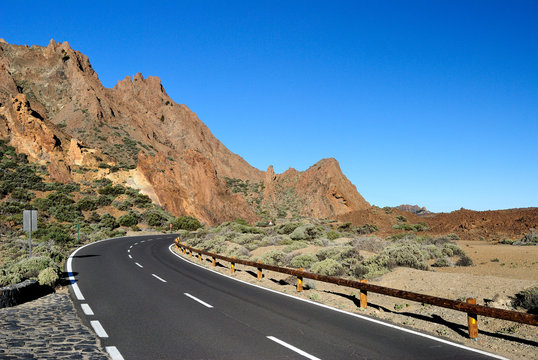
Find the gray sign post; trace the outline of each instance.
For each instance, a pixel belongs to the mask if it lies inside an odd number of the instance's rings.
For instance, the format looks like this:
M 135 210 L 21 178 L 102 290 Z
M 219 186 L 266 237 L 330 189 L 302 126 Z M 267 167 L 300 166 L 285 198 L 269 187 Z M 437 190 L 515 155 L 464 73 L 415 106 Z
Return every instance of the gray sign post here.
M 32 231 L 36 231 L 37 229 L 37 210 L 23 210 L 23 230 L 29 232 L 29 257 L 31 257 L 32 243 Z

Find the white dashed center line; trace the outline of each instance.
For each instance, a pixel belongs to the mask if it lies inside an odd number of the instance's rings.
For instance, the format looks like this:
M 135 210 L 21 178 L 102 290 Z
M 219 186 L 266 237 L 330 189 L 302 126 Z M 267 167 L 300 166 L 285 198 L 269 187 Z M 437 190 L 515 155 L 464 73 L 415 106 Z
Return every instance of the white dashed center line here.
M 185 293 L 183 294 L 190 298 L 209 308 L 213 308 L 213 306 L 193 296 L 188 293 Z
M 131 260 L 132 258 L 132 256 L 130 255 L 128 255 Z
M 123 356 L 121 354 L 115 346 L 108 346 L 104 348 L 113 360 L 124 360 Z
M 272 336 L 267 336 L 267 338 L 301 355 L 309 359 L 314 360 L 320 360 L 320 359 L 310 354 L 306 353 L 306 352 L 291 345 L 279 339 Z
M 142 268 L 144 267 L 140 264 L 136 262 L 135 264 L 141 268 Z
M 159 280 L 166 283 L 167 281 L 154 274 L 151 275 L 153 276 Z

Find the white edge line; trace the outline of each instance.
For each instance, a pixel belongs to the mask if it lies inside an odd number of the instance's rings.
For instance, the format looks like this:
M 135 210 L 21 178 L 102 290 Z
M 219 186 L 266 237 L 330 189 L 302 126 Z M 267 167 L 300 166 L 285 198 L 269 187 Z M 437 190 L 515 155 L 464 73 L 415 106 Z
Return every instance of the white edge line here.
M 77 299 L 78 300 L 85 300 L 85 299 L 80 290 L 80 289 L 76 283 L 75 277 L 72 270 L 72 261 L 73 255 L 79 250 L 76 250 L 68 259 L 66 264 L 66 268 L 68 273 L 71 286 L 74 292 Z
M 153 276 L 159 280 L 165 283 L 167 282 L 167 281 L 158 276 L 154 274 L 151 275 Z
M 267 336 L 267 338 L 291 350 L 311 360 L 322 360 L 300 349 L 281 340 L 272 336 Z
M 70 255 L 66 263 L 66 269 L 68 273 L 68 278 L 71 282 L 70 286 L 71 286 L 76 296 L 77 300 L 85 300 L 85 299 L 76 282 L 75 276 L 73 275 L 72 264 L 72 260 L 76 253 L 82 249 L 88 246 L 96 244 L 102 242 L 112 240 L 118 240 L 120 241 L 126 238 L 137 237 L 148 236 L 146 235 L 134 235 L 134 236 L 114 238 L 102 239 L 82 246 L 74 250 Z M 162 234 L 162 236 L 168 235 L 170 234 Z
M 98 320 L 91 320 L 90 323 L 97 335 L 102 338 L 108 338 L 108 335 Z
M 123 356 L 121 354 L 115 346 L 108 346 L 104 348 L 112 359 L 113 360 L 124 360 Z
M 358 314 L 335 308 L 327 305 L 291 295 L 267 288 L 238 279 L 208 268 L 185 259 L 178 254 L 174 252 L 172 248 L 176 245 L 172 243 L 169 247 L 169 251 L 178 258 L 188 263 L 219 275 L 260 289 L 284 296 L 300 301 L 306 302 L 318 306 L 359 318 L 368 321 L 396 329 L 419 336 L 424 337 L 439 342 L 474 352 L 494 358 L 504 360 L 510 360 L 504 357 L 481 350 L 469 347 L 468 346 L 456 343 L 427 334 L 422 333 L 417 331 L 405 328 L 389 323 Z
M 90 306 L 88 304 L 84 303 L 80 305 L 85 315 L 89 315 L 90 316 L 94 315 L 94 313 Z
M 209 308 L 213 308 L 213 306 L 193 296 L 188 293 L 185 293 L 183 294 L 190 298 Z
M 137 262 L 134 263 L 141 268 L 143 268 L 143 266 Z

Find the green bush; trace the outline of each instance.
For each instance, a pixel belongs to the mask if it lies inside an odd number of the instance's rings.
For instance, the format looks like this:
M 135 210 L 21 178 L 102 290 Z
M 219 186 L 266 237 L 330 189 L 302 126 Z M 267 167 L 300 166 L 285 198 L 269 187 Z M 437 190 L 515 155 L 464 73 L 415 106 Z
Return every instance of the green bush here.
M 175 230 L 183 230 L 194 231 L 198 229 L 203 227 L 199 220 L 193 217 L 189 216 L 181 216 L 177 218 L 172 222 L 172 229 Z
M 306 247 L 309 245 L 305 242 L 301 241 L 294 241 L 294 242 L 284 248 L 283 250 L 285 253 L 289 253 L 293 251 L 301 249 Z
M 459 259 L 456 263 L 456 266 L 471 266 L 473 265 L 473 261 L 469 256 L 465 255 L 461 255 Z
M 306 224 L 298 227 L 289 235 L 291 239 L 296 240 L 303 240 L 312 239 L 314 238 L 321 233 L 321 228 L 317 227 L 312 224 Z
M 337 231 L 332 230 L 328 232 L 327 231 L 326 235 L 329 240 L 335 240 L 341 237 L 342 235 Z
M 166 220 L 160 213 L 156 212 L 148 212 L 146 216 L 146 223 L 150 226 L 154 227 L 158 227 L 163 226 Z
M 291 259 L 290 266 L 296 268 L 308 269 L 311 265 L 312 264 L 318 261 L 318 259 L 316 255 L 312 254 L 301 254 L 296 256 Z
M 319 261 L 322 261 L 326 259 L 332 258 L 338 255 L 340 251 L 337 247 L 330 247 L 319 250 L 316 254 L 316 255 Z
M 292 233 L 296 228 L 302 225 L 303 224 L 297 223 L 288 223 L 284 224 L 281 224 L 276 226 L 275 228 L 277 233 L 283 235 L 288 235 Z
M 96 205 L 99 207 L 102 207 L 111 205 L 114 199 L 115 198 L 109 195 L 102 195 L 98 197 L 96 201 Z
M 8 272 L 13 273 L 19 274 L 24 279 L 36 279 L 41 271 L 45 269 L 50 267 L 57 268 L 57 266 L 52 259 L 46 256 L 40 256 L 38 257 L 33 257 L 24 259 L 12 265 L 8 268 Z
M 113 216 L 109 214 L 104 214 L 101 218 L 101 219 L 99 224 L 101 229 L 110 230 L 110 231 L 118 227 L 119 227 L 119 225 L 114 216 Z
M 428 230 L 428 226 L 424 223 L 420 223 L 416 224 L 400 223 L 397 224 L 392 226 L 393 229 L 411 231 L 418 232 Z
M 101 221 L 101 219 L 100 215 L 96 212 L 92 212 L 88 218 L 88 221 L 91 223 L 97 223 Z
M 78 208 L 83 211 L 93 211 L 97 209 L 96 199 L 92 197 L 86 196 L 79 200 L 77 203 Z
M 447 267 L 451 266 L 451 262 L 445 257 L 440 257 L 442 258 L 437 258 L 433 264 L 431 265 L 434 267 Z
M 109 195 L 115 197 L 117 196 L 125 193 L 125 189 L 124 187 L 120 185 L 116 185 L 114 186 L 110 184 L 98 189 L 98 193 L 102 195 Z
M 134 226 L 138 224 L 138 221 L 136 217 L 131 214 L 125 214 L 121 216 L 117 220 L 120 226 L 130 227 Z
M 282 266 L 282 261 L 286 255 L 283 251 L 279 250 L 271 250 L 261 256 L 260 261 L 265 264 L 276 266 Z
M 336 260 L 330 259 L 326 259 L 322 261 L 314 264 L 311 267 L 312 272 L 323 275 L 330 276 L 338 276 L 344 274 L 344 268 Z
M 353 230 L 359 234 L 369 234 L 378 231 L 378 227 L 376 225 L 370 224 L 367 224 L 354 228 L 355 229 Z
M 49 267 L 39 272 L 38 277 L 38 282 L 42 285 L 49 286 L 53 287 L 57 282 L 59 279 L 58 271 L 54 268 L 53 267 Z

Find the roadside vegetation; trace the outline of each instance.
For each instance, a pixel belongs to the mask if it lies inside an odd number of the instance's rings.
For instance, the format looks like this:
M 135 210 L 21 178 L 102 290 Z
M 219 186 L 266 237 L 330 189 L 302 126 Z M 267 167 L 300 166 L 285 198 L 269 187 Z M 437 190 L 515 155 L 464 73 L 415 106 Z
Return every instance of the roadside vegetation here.
M 170 230 L 170 223 L 173 230 L 195 230 L 203 226 L 197 219 L 186 216 L 176 218 L 153 203 L 150 198 L 134 189 L 113 183 L 106 178 L 82 183 L 63 183 L 46 182 L 48 168 L 28 162 L 27 156 L 16 153 L 13 148 L 0 141 L 0 287 L 17 283 L 27 279 L 34 279 L 45 285 L 53 286 L 60 280 L 67 256 L 72 250 L 80 245 L 107 238 L 124 236 L 128 230 L 136 231 L 151 229 L 158 231 Z M 32 233 L 32 257 L 28 258 L 28 234 L 22 230 L 23 210 L 38 210 L 38 230 Z
M 436 237 L 428 236 L 419 236 L 413 233 L 404 233 L 383 239 L 375 235 L 376 227 L 368 224 L 355 228 L 349 223 L 337 226 L 333 223 L 313 219 L 282 223 L 274 226 L 252 226 L 240 218 L 232 222 L 226 222 L 216 227 L 181 232 L 181 240 L 192 247 L 227 256 L 279 266 L 297 268 L 325 275 L 347 277 L 356 279 L 371 278 L 382 275 L 399 266 L 427 270 L 432 267 L 471 266 L 473 262 L 455 242 L 458 238 L 454 235 Z

